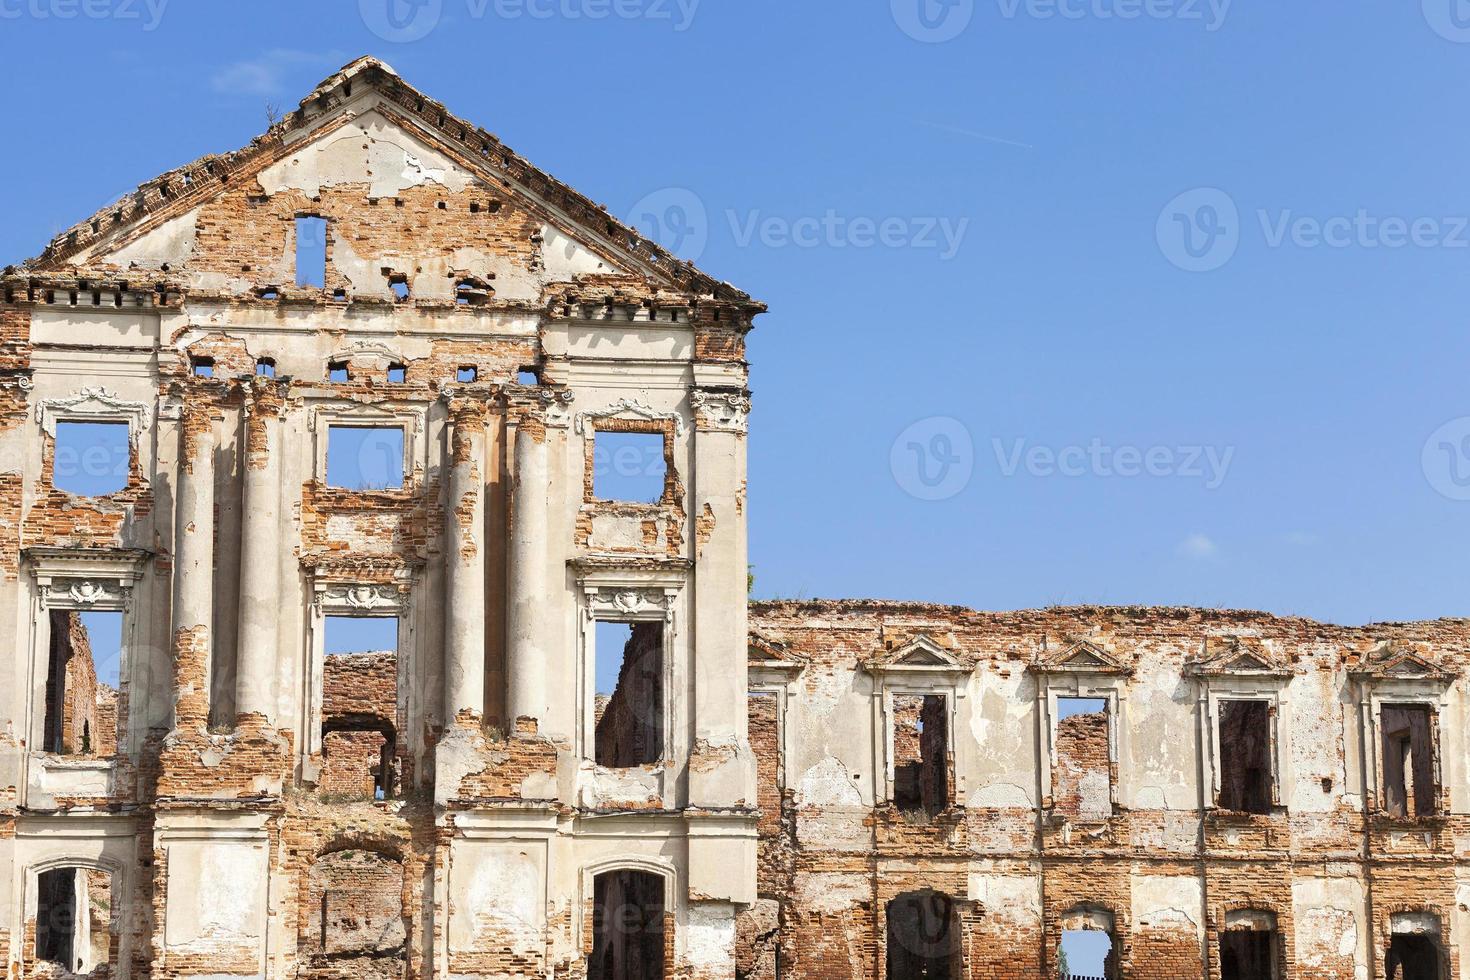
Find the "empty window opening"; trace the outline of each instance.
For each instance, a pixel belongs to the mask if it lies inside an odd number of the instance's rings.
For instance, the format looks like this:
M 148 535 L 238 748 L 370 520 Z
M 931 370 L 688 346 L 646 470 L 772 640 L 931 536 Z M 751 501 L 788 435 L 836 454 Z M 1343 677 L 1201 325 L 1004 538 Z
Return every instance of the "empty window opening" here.
M 1225 930 L 1219 933 L 1221 980 L 1278 980 L 1278 936 L 1274 914 L 1267 912 L 1242 911 L 1227 913 Z
M 213 357 L 203 356 L 196 356 L 191 359 L 191 372 L 195 377 L 213 378 L 214 374 L 215 363 Z
M 1057 698 L 1057 720 L 1054 738 L 1056 761 L 1053 771 L 1053 806 L 1058 813 L 1076 820 L 1089 821 L 1104 820 L 1112 816 L 1112 789 L 1108 703 L 1106 699 L 1084 698 Z
M 327 248 L 327 221 L 323 217 L 303 216 L 295 219 L 296 242 L 295 270 L 296 268 L 296 286 L 325 288 Z
M 46 687 L 43 746 L 46 752 L 69 755 L 109 757 L 115 753 L 122 636 L 122 613 L 51 610 L 48 619 L 50 633 Z
M 326 471 L 328 484 L 333 487 L 357 491 L 400 489 L 404 486 L 404 429 L 396 426 L 368 426 L 330 425 L 328 431 Z
M 387 370 L 387 380 L 389 383 L 400 384 L 406 382 L 406 366 L 401 364 L 391 364 Z
M 303 916 L 303 948 L 322 975 L 382 978 L 405 976 L 408 929 L 402 902 L 404 865 L 393 857 L 370 850 L 346 849 L 325 853 L 314 860 L 308 873 L 307 902 L 315 914 Z
M 355 800 L 394 798 L 399 782 L 397 726 L 398 684 L 398 618 L 391 617 L 328 616 L 324 618 L 321 728 L 323 758 L 317 789 L 326 796 Z
M 111 875 L 106 871 L 84 868 L 59 868 L 42 872 L 37 877 L 37 917 L 35 921 L 36 955 L 39 960 L 59 965 L 69 974 L 89 974 L 101 967 L 113 965 L 113 939 L 115 928 Z
M 593 451 L 593 490 L 595 497 L 602 500 L 641 503 L 656 503 L 662 500 L 666 489 L 667 467 L 665 456 L 665 438 L 662 433 L 602 431 L 595 433 Z
M 112 495 L 127 487 L 131 455 L 130 430 L 127 423 L 99 422 L 57 422 L 53 461 L 52 485 L 57 489 L 75 495 L 98 497 Z
M 456 380 L 461 383 L 471 383 L 476 381 L 478 376 L 478 369 L 474 366 L 460 366 L 456 371 Z
M 273 358 L 265 357 L 257 359 L 255 370 L 256 375 L 271 378 L 276 377 L 276 363 Z
M 335 383 L 345 383 L 351 381 L 351 376 L 349 366 L 346 362 L 329 362 L 327 370 L 328 376 L 328 380 Z
M 518 370 L 517 375 L 517 383 L 526 386 L 535 386 L 540 385 L 541 381 L 538 369 L 531 367 L 523 367 Z
M 410 289 L 407 277 L 401 274 L 390 274 L 388 278 L 389 287 L 397 301 L 402 302 L 410 298 Z
M 937 815 L 949 805 L 949 764 L 947 698 L 940 695 L 897 695 L 893 699 L 894 804 L 899 811 L 908 815 L 930 817 Z
M 903 894 L 887 904 L 886 980 L 958 980 L 964 974 L 960 946 L 961 934 L 954 902 L 948 895 L 928 890 Z
M 1267 701 L 1228 700 L 1219 704 L 1220 787 L 1218 804 L 1222 809 L 1257 814 L 1271 813 L 1273 791 L 1271 732 L 1271 705 Z
M 1386 980 L 1440 980 L 1441 974 L 1440 970 L 1441 956 L 1437 943 L 1428 935 L 1394 935 L 1391 939 L 1386 964 Z
M 257 292 L 258 297 L 264 300 L 275 300 L 279 299 L 279 290 L 273 286 L 261 287 Z
M 1437 814 L 1437 797 L 1433 737 L 1433 715 L 1428 705 L 1388 705 L 1383 707 L 1381 716 L 1384 787 L 1384 808 L 1387 813 L 1399 817 L 1431 816 Z
M 594 878 L 592 919 L 593 947 L 587 962 L 587 980 L 661 980 L 664 976 L 665 944 L 664 878 L 654 873 L 630 870 L 617 870 L 601 873 Z
M 1072 909 L 1061 918 L 1062 934 L 1058 950 L 1058 973 L 1063 980 L 1114 980 L 1118 975 L 1118 959 L 1113 935 L 1114 921 L 1112 914 L 1105 909 L 1084 905 Z
M 659 763 L 663 757 L 663 629 L 661 623 L 628 623 L 597 621 L 594 633 L 595 707 L 595 763 L 610 768 L 626 768 Z

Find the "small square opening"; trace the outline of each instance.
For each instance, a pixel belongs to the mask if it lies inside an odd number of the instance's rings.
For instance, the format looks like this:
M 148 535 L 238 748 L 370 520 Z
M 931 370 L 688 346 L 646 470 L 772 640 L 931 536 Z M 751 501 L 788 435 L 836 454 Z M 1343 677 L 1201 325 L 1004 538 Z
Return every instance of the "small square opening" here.
M 636 432 L 602 431 L 594 435 L 593 464 L 593 491 L 596 498 L 601 500 L 640 503 L 657 503 L 662 501 L 665 493 L 667 476 L 664 434 L 659 432 Z
M 659 763 L 663 754 L 663 623 L 634 623 L 598 620 L 595 624 L 594 643 L 595 702 L 595 763 L 608 768 L 627 768 Z
M 265 357 L 257 359 L 255 372 L 257 376 L 272 378 L 276 377 L 276 363 L 273 358 Z
M 336 488 L 359 491 L 401 489 L 404 484 L 404 429 L 396 426 L 329 425 L 326 467 L 327 484 Z
M 387 370 L 387 382 L 395 384 L 400 384 L 406 382 L 406 366 L 401 364 L 391 364 Z
M 336 383 L 348 383 L 351 379 L 348 363 L 345 362 L 330 362 L 328 365 L 328 381 Z
M 127 486 L 131 456 L 130 432 L 128 423 L 98 422 L 57 422 L 51 483 L 59 490 L 79 496 L 102 497 L 119 492 Z
M 195 377 L 213 378 L 215 363 L 213 357 L 203 356 L 196 356 L 191 359 L 191 372 Z
M 474 366 L 459 366 L 456 371 L 456 381 L 462 383 L 471 383 L 476 381 L 478 376 L 478 369 Z

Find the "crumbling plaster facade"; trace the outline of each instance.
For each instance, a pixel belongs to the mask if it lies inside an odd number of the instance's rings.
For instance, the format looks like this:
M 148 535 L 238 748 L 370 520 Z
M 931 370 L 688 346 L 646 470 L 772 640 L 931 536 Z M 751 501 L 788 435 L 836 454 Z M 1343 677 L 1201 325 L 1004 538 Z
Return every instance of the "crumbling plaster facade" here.
M 1470 927 L 1464 682 L 1470 622 L 1347 629 L 1257 614 L 1163 609 L 1083 609 L 994 615 L 918 604 L 746 602 L 747 333 L 762 304 L 674 258 L 368 58 L 328 78 L 289 116 L 246 149 L 170 172 L 67 232 L 0 283 L 0 617 L 14 626 L 10 682 L 0 687 L 0 954 L 12 977 L 624 977 L 761 978 L 1053 977 L 1063 930 L 1106 931 L 1114 977 L 1230 977 L 1230 958 L 1265 949 L 1276 977 L 1376 977 L 1421 938 L 1452 978 Z M 60 434 L 72 422 L 127 426 L 119 490 L 86 497 L 57 487 Z M 596 487 L 598 434 L 641 433 L 661 440 L 654 500 L 603 500 Z M 57 655 L 51 631 L 89 611 L 122 617 L 118 689 Z M 337 429 L 398 433 L 362 461 L 397 478 L 349 488 L 329 477 Z M 325 635 L 337 616 L 396 623 L 396 649 L 330 656 Z M 599 622 L 630 626 L 636 649 L 611 697 L 595 690 Z M 303 218 L 326 223 L 322 279 L 301 284 Z M 51 752 L 47 723 L 73 733 L 78 718 L 95 721 L 102 740 Z M 639 906 L 616 941 L 612 901 Z M 601 721 L 621 758 L 598 765 Z M 1258 813 L 1233 808 L 1245 780 Z M 1062 718 L 1069 698 L 1095 707 Z

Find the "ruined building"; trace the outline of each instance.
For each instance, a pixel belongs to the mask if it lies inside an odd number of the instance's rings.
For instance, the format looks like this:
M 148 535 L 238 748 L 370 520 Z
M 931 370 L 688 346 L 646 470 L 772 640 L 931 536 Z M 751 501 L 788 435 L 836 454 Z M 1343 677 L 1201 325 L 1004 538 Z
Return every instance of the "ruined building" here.
M 744 339 L 762 305 L 673 257 L 369 58 L 336 73 L 250 147 L 168 173 L 68 231 L 0 281 L 0 607 L 13 629 L 10 682 L 0 686 L 0 951 L 11 976 L 173 977 L 938 980 L 1059 977 L 1067 944 L 1088 939 L 1107 978 L 1457 978 L 1470 923 L 1470 756 L 1464 688 L 1470 621 L 1347 629 L 1253 613 L 1127 608 L 988 614 L 912 603 L 747 603 L 745 469 L 748 399 Z

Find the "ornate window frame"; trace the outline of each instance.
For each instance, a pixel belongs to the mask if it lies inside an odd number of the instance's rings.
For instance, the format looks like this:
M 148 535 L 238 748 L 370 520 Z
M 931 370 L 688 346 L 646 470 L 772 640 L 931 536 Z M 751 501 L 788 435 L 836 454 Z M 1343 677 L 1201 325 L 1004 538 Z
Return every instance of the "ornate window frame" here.
M 1233 701 L 1264 701 L 1268 703 L 1270 720 L 1269 755 L 1271 766 L 1271 802 L 1273 809 L 1289 809 L 1290 800 L 1287 789 L 1291 782 L 1287 762 L 1292 758 L 1290 740 L 1291 729 L 1290 701 L 1286 694 L 1293 672 L 1259 639 L 1234 636 L 1207 637 L 1199 655 L 1187 662 L 1184 673 L 1195 680 L 1201 729 L 1200 748 L 1202 770 L 1208 790 L 1205 810 L 1218 811 L 1221 786 L 1220 708 L 1223 703 Z
M 1431 746 L 1434 777 L 1437 788 L 1436 815 L 1442 817 L 1450 812 L 1450 791 L 1443 772 L 1444 718 L 1450 706 L 1448 696 L 1456 674 L 1445 669 L 1424 651 L 1400 642 L 1386 641 L 1365 652 L 1349 674 L 1355 685 L 1365 743 L 1364 755 L 1366 804 L 1367 811 L 1380 819 L 1394 819 L 1383 808 L 1386 797 L 1382 756 L 1382 715 L 1385 707 L 1428 707 L 1431 717 Z
M 142 435 L 149 430 L 153 420 L 153 413 L 149 405 L 143 402 L 123 399 L 101 386 L 86 386 L 73 395 L 40 400 L 36 407 L 36 421 L 55 448 L 58 423 L 81 423 L 126 424 L 128 428 L 128 471 L 130 476 L 139 472 L 142 465 L 141 450 Z M 93 499 L 105 500 L 123 491 L 119 489 Z M 56 490 L 54 471 L 47 483 Z
M 427 474 L 430 464 L 426 434 L 427 406 L 392 402 L 368 404 L 348 400 L 332 399 L 314 405 L 308 417 L 308 430 L 312 440 L 313 456 L 313 479 L 322 487 L 346 493 L 363 492 L 378 492 L 404 494 L 415 491 L 414 478 L 416 464 Z M 331 486 L 327 478 L 327 462 L 330 430 L 333 426 L 363 428 L 400 428 L 403 432 L 402 486 L 379 491 L 363 491 Z
M 351 581 L 338 577 L 314 575 L 307 624 L 306 689 L 300 726 L 298 757 L 303 761 L 323 752 L 322 723 L 325 655 L 325 621 L 328 616 L 397 619 L 397 713 L 400 718 L 406 716 L 408 691 L 414 687 L 401 681 L 411 675 L 414 624 L 412 620 L 412 582 L 404 571 L 392 583 Z M 400 746 L 407 733 L 399 732 Z
M 958 725 L 960 702 L 966 695 L 965 684 L 973 670 L 926 633 L 920 633 L 903 646 L 866 661 L 861 668 L 872 677 L 874 687 L 873 706 L 874 757 L 883 776 L 874 782 L 876 804 L 890 803 L 894 798 L 896 721 L 893 701 L 896 696 L 945 696 L 950 794 L 950 807 L 960 805 L 968 790 L 966 767 L 959 764 Z
M 1126 777 L 1119 759 L 1127 757 L 1125 742 L 1129 732 L 1124 720 L 1127 702 L 1125 685 L 1134 671 L 1100 643 L 1082 637 L 1063 637 L 1055 650 L 1051 649 L 1049 638 L 1043 637 L 1036 659 L 1027 669 L 1036 678 L 1038 735 L 1044 750 L 1039 756 L 1042 810 L 1051 810 L 1054 805 L 1053 795 L 1054 775 L 1057 765 L 1056 729 L 1060 713 L 1059 700 L 1076 698 L 1104 700 L 1107 706 L 1109 766 L 1117 778 L 1110 778 L 1110 802 L 1116 807 L 1126 796 L 1121 785 Z
M 796 653 L 784 645 L 752 630 L 748 636 L 747 674 L 748 678 L 748 695 L 755 694 L 774 696 L 776 703 L 776 721 L 780 755 L 777 768 L 779 789 L 784 792 L 787 787 L 787 766 L 789 760 L 796 758 L 795 727 L 789 724 L 788 717 L 797 682 L 808 664 L 808 659 Z
M 25 731 L 33 754 L 56 759 L 68 758 L 33 748 L 44 743 L 45 700 L 37 701 L 38 683 L 42 692 L 50 653 L 50 612 L 59 610 L 119 612 L 123 615 L 119 656 L 119 697 L 132 706 L 132 694 L 140 686 L 132 683 L 136 665 L 138 609 L 133 596 L 151 553 L 140 549 L 69 549 L 37 547 L 25 549 L 22 555 L 34 583 L 27 678 Z M 117 754 L 132 753 L 138 748 L 133 732 L 138 727 L 130 722 L 128 731 L 117 731 Z M 111 764 L 111 760 L 91 760 L 95 765 Z M 129 709 L 125 717 L 135 719 L 138 713 Z
M 624 623 L 657 622 L 662 624 L 662 711 L 663 759 L 674 759 L 677 717 L 675 705 L 676 651 L 678 647 L 678 605 L 688 577 L 682 570 L 623 568 L 585 568 L 578 574 L 578 606 L 576 635 L 577 719 L 573 749 L 577 758 L 595 766 L 596 624 L 599 620 Z
M 575 946 L 585 957 L 591 950 L 589 927 L 592 919 L 595 900 L 595 878 L 610 872 L 631 871 L 656 875 L 662 880 L 663 890 L 665 942 L 669 939 L 666 931 L 672 927 L 669 921 L 680 919 L 679 896 L 682 890 L 680 871 L 673 861 L 663 857 L 629 855 L 604 859 L 582 866 L 578 879 L 578 907 L 582 914 L 575 917 Z

